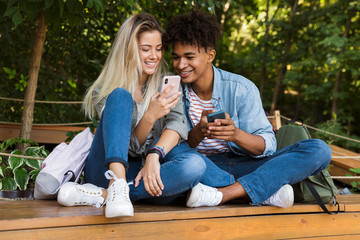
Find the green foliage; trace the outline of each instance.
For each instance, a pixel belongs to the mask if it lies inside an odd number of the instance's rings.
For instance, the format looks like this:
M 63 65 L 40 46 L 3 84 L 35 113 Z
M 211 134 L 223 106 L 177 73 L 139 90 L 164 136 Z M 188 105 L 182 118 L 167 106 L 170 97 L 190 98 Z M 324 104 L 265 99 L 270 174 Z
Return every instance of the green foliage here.
M 252 0 L 212 1 L 206 0 L 184 1 L 170 1 L 130 0 L 112 1 L 90 0 L 81 1 L 73 0 L 38 0 L 32 1 L 9 0 L 0 2 L 0 28 L 0 46 L 7 51 L 0 51 L 0 97 L 24 96 L 23 90 L 26 86 L 28 68 L 27 63 L 31 52 L 34 21 L 39 11 L 45 11 L 48 28 L 36 95 L 37 100 L 68 101 L 82 100 L 87 88 L 96 80 L 105 61 L 116 33 L 124 20 L 132 14 L 140 12 L 147 12 L 157 17 L 165 28 L 175 15 L 188 13 L 194 5 L 205 11 L 214 14 L 222 26 L 223 34 L 217 45 L 215 65 L 229 71 L 240 74 L 251 80 L 259 87 L 262 67 L 266 67 L 263 95 L 263 102 L 266 112 L 270 109 L 276 80 L 281 66 L 286 58 L 286 73 L 279 93 L 278 108 L 284 116 L 291 118 L 300 117 L 308 124 L 337 134 L 359 139 L 360 129 L 358 122 L 360 115 L 360 90 L 360 13 L 360 5 L 357 0 L 312 1 L 299 1 L 293 16 L 291 17 L 293 1 L 278 0 L 270 1 L 268 21 L 265 21 L 266 1 Z M 34 113 L 34 123 L 66 123 L 87 121 L 80 109 L 80 105 L 44 104 L 36 103 Z M 2 101 L 0 109 L 0 121 L 20 122 L 22 106 L 20 102 Z M 356 151 L 360 151 L 359 144 L 337 138 L 332 138 L 326 134 L 312 132 L 313 136 Z M 332 108 L 333 100 L 337 100 L 336 122 L 333 121 Z M 171 53 L 167 51 L 164 55 L 171 68 Z M 337 77 L 340 79 L 338 90 L 334 92 Z M 291 42 L 291 48 L 287 51 L 285 47 L 287 42 Z M 265 29 L 269 26 L 268 39 L 265 38 Z M 68 133 L 69 140 L 76 134 Z M 268 49 L 265 55 L 265 45 Z
M 11 138 L 6 140 L 1 143 L 0 144 L 0 152 L 5 152 L 7 149 L 12 147 L 17 144 L 28 144 L 34 146 L 38 146 L 38 143 L 34 141 L 27 139 L 17 137 L 15 138 Z
M 70 0 L 65 1 L 63 0 L 34 0 L 30 1 L 12 0 L 5 0 L 4 2 L 6 9 L 2 16 L 10 17 L 15 27 L 16 27 L 23 22 L 23 15 L 27 16 L 33 21 L 39 13 L 43 11 L 45 12 L 45 24 L 50 24 L 55 27 L 56 27 L 60 24 L 62 20 L 66 19 L 69 24 L 74 26 L 82 21 L 82 15 L 85 9 L 94 9 L 98 12 L 103 12 L 105 8 L 103 1 L 99 0 L 84 0 L 86 1 Z
M 13 155 L 6 158 L 2 156 L 0 158 L 0 190 L 7 190 L 9 191 L 17 189 L 22 190 L 26 190 L 28 186 L 33 187 L 36 178 L 41 169 L 42 160 L 26 158 L 27 157 L 19 157 L 21 156 L 25 156 L 41 158 L 45 158 L 49 155 L 49 151 L 45 150 L 45 146 L 31 146 L 31 147 L 26 148 L 24 155 L 18 148 L 14 150 L 9 154 Z M 14 141 L 14 139 L 9 140 L 5 140 L 11 144 L 5 144 L 1 149 L 2 153 L 7 147 L 12 146 L 14 142 L 19 143 L 23 141 Z
M 353 181 L 352 183 L 351 181 L 352 190 L 355 191 L 360 191 L 360 181 Z M 358 176 L 359 173 L 360 175 L 360 168 L 350 168 L 349 170 L 354 173 L 356 174 L 353 176 Z
M 3 68 L 3 69 L 6 74 L 8 74 L 8 79 L 10 80 L 18 78 L 18 83 L 15 83 L 15 89 L 20 91 L 23 92 L 26 87 L 28 83 L 27 81 L 29 78 L 29 76 L 25 76 L 21 73 L 18 77 L 18 75 L 15 69 L 10 69 L 6 67 Z

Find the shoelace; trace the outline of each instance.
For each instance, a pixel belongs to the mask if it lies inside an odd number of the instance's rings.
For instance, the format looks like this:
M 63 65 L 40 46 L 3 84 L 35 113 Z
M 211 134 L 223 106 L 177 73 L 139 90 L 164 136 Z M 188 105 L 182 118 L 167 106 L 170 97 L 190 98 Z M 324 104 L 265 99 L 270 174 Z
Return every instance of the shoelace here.
M 116 188 L 116 184 L 117 186 L 121 179 L 117 178 L 117 176 L 111 170 L 107 170 L 105 173 L 105 177 L 109 180 L 111 180 L 112 179 L 116 181 L 111 185 L 112 186 L 108 189 L 110 190 L 111 187 Z M 126 183 L 123 188 L 122 187 L 123 192 L 122 196 L 128 201 L 130 201 L 130 199 L 128 197 L 128 184 Z M 116 191 L 114 190 L 111 191 L 108 191 L 108 195 L 106 201 L 104 202 L 108 202 L 109 200 L 113 201 L 115 199 Z M 109 195 L 113 194 L 112 195 L 112 196 Z

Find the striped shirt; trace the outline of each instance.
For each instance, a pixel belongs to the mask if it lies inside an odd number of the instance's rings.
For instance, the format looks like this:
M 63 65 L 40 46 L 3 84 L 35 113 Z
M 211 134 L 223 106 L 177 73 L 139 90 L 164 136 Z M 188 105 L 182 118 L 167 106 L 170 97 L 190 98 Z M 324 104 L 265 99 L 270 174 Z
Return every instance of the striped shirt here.
M 213 110 L 214 108 L 213 104 L 212 104 L 211 100 L 206 101 L 199 98 L 196 94 L 191 88 L 189 85 L 190 106 L 189 111 L 189 116 L 193 123 L 196 125 L 200 122 L 201 115 L 203 110 Z M 204 138 L 199 144 L 196 148 L 197 151 L 205 155 L 210 155 L 219 153 L 224 152 L 229 152 L 230 150 L 226 141 L 225 140 L 213 139 Z

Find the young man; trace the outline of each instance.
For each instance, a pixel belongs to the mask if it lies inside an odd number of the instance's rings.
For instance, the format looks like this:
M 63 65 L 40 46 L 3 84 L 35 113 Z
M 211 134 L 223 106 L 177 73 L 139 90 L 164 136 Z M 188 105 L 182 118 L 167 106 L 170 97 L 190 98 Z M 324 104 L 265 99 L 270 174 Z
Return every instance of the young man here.
M 184 105 L 190 131 L 188 143 L 216 164 L 208 164 L 204 178 L 201 183 L 195 186 L 189 195 L 187 202 L 187 207 L 215 206 L 236 198 L 242 198 L 250 200 L 254 205 L 271 205 L 281 207 L 289 207 L 293 205 L 294 197 L 293 189 L 290 185 L 298 182 L 325 169 L 331 159 L 331 150 L 323 141 L 315 139 L 301 141 L 293 145 L 276 152 L 276 142 L 272 127 L 265 115 L 258 90 L 252 82 L 242 76 L 221 70 L 212 65 L 216 54 L 215 48 L 216 42 L 220 35 L 220 27 L 214 17 L 198 10 L 194 10 L 190 15 L 177 16 L 168 26 L 164 38 L 164 44 L 168 47 L 172 46 L 173 66 L 175 70 L 182 78 L 184 94 Z M 224 183 L 230 179 L 216 182 L 211 181 L 221 169 L 236 177 L 234 183 L 224 187 Z M 217 119 L 212 124 L 207 121 L 207 114 L 224 109 L 226 113 L 226 119 Z

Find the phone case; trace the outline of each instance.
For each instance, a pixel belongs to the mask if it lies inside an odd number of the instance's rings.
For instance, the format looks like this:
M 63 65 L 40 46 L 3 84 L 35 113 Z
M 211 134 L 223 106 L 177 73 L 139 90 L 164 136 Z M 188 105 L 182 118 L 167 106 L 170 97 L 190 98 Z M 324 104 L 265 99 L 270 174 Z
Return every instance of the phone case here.
M 208 122 L 214 122 L 215 119 L 225 119 L 226 117 L 225 112 L 223 111 L 217 111 L 219 112 L 212 113 L 208 115 L 207 114 L 207 118 Z
M 164 76 L 162 80 L 162 84 L 160 93 L 162 93 L 169 85 L 173 84 L 175 85 L 172 89 L 168 94 L 166 97 L 167 98 L 168 98 L 175 94 L 179 91 L 180 80 L 181 80 L 179 75 L 174 75 L 176 76 Z

